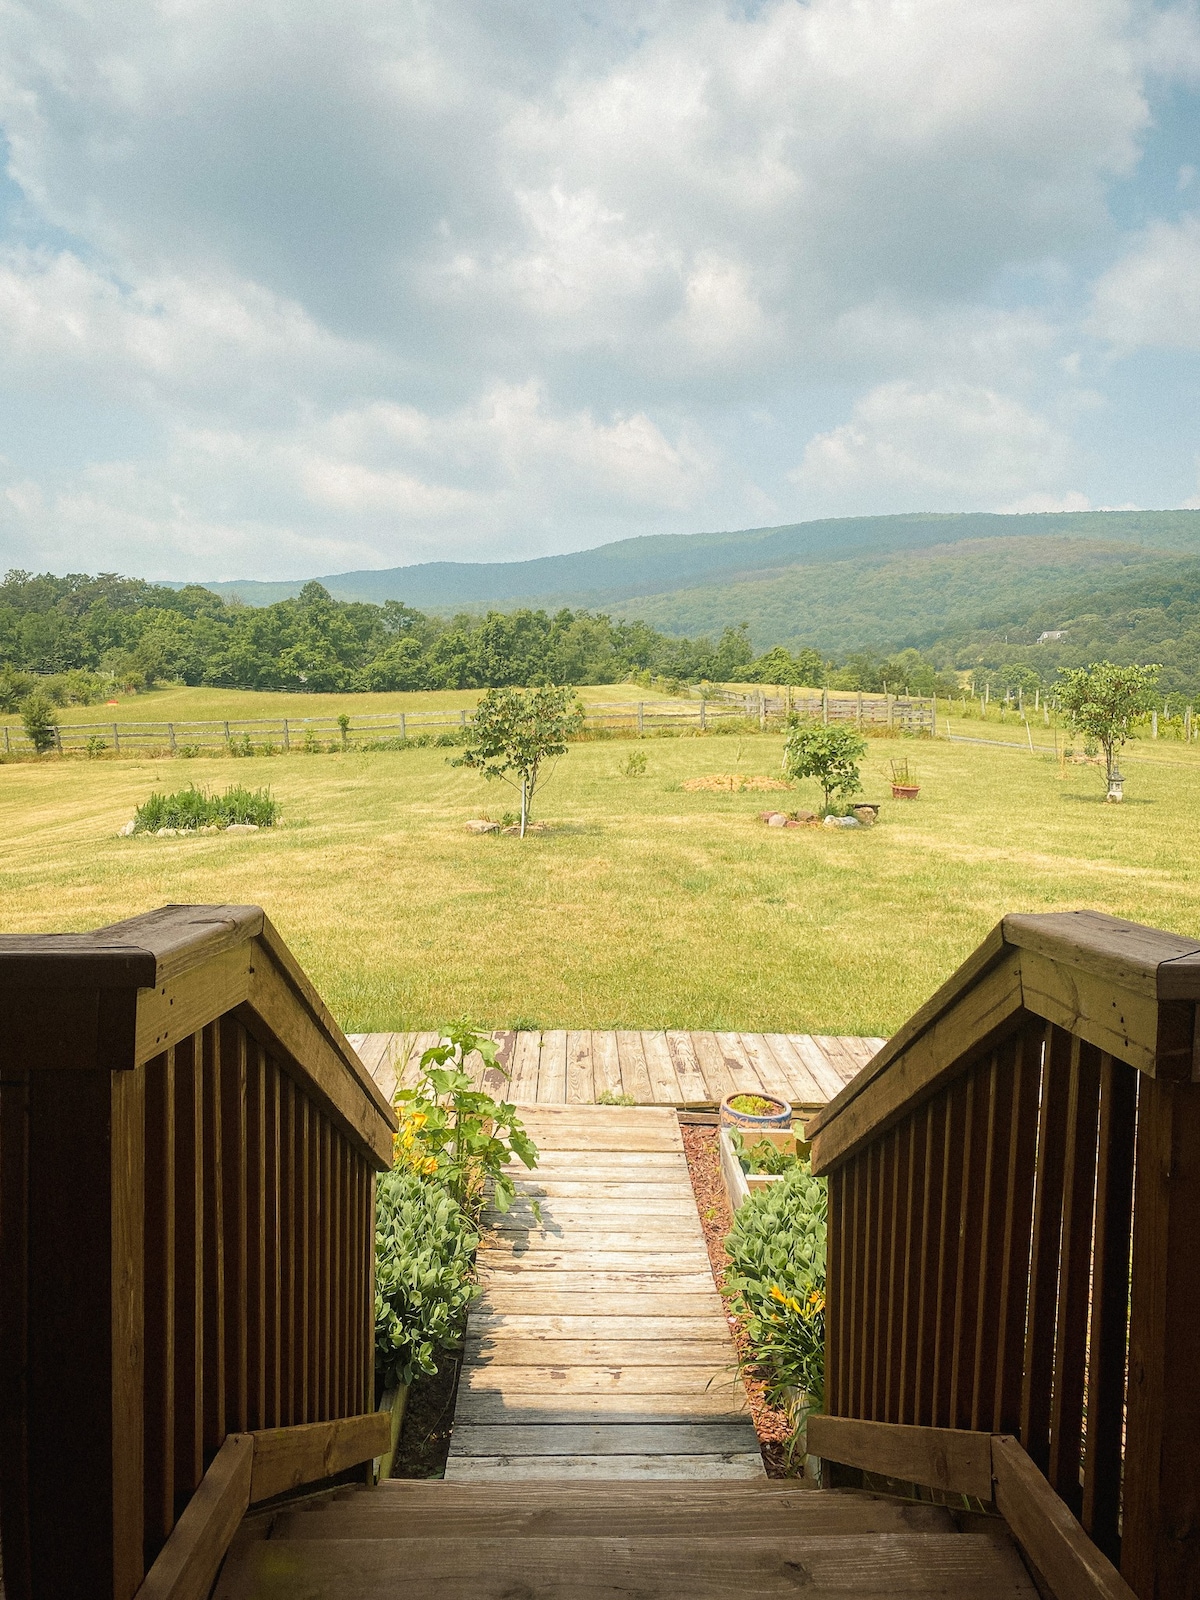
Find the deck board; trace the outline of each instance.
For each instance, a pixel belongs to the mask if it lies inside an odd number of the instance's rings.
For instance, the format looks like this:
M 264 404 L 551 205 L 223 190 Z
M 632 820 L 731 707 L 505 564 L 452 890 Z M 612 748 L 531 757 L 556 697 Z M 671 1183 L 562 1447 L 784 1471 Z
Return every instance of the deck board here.
M 721 1299 L 713 1283 L 676 1117 L 670 1109 L 534 1105 L 525 1111 L 529 1130 L 545 1157 L 545 1168 L 516 1175 L 523 1191 L 507 1214 L 490 1216 L 478 1256 L 482 1292 L 470 1312 L 446 1479 L 463 1482 L 522 1477 L 561 1479 L 663 1476 L 758 1478 L 764 1474 Z M 540 1224 L 529 1202 L 541 1195 Z
M 489 1093 L 524 1106 L 583 1106 L 593 1104 L 603 1094 L 631 1096 L 640 1107 L 713 1108 L 734 1091 L 783 1095 L 798 1109 L 813 1111 L 827 1103 L 871 1058 L 885 1041 L 875 1037 L 623 1030 L 547 1030 L 543 1032 L 501 1030 L 493 1033 L 503 1071 L 484 1071 L 478 1056 L 467 1062 L 468 1071 Z M 416 1082 L 420 1053 L 438 1041 L 434 1032 L 349 1035 L 350 1042 L 389 1100 L 397 1087 Z

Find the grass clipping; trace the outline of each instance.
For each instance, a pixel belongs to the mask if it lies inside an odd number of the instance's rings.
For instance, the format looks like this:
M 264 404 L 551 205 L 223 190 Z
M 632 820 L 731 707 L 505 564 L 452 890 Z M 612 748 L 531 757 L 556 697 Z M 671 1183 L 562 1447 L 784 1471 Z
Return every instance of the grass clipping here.
M 789 790 L 791 786 L 787 781 L 762 776 L 739 774 L 719 774 L 688 779 L 681 784 L 682 790 L 734 793 Z

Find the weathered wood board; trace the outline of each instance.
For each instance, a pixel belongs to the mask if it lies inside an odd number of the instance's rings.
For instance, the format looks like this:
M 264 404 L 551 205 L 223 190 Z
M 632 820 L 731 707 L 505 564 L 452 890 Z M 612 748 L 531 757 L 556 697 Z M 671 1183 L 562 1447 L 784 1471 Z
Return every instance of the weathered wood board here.
M 713 1283 L 676 1118 L 671 1110 L 533 1106 L 528 1111 L 530 1132 L 544 1154 L 544 1165 L 518 1178 L 523 1191 L 508 1214 L 493 1216 L 479 1255 L 482 1294 L 470 1313 L 447 1475 L 450 1482 L 526 1479 L 661 1478 L 760 1479 L 764 1469 L 736 1365 L 723 1305 Z M 641 1051 L 638 1070 L 666 1076 L 662 1054 Z M 631 1035 L 621 1034 L 614 1055 L 618 1060 L 632 1051 Z M 531 1212 L 533 1198 L 540 1198 L 541 1221 Z

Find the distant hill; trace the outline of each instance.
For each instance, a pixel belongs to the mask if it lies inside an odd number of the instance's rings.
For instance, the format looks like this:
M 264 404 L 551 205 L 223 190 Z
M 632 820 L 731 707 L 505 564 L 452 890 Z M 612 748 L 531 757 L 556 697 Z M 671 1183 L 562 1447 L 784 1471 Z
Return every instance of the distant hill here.
M 693 625 L 684 618 L 703 611 L 714 629 L 747 618 L 756 636 L 767 638 L 754 612 L 743 608 L 764 603 L 790 610 L 810 592 L 818 611 L 817 596 L 855 577 L 843 564 L 873 557 L 872 572 L 881 558 L 968 542 L 1065 539 L 1126 547 L 1131 562 L 1159 553 L 1200 554 L 1200 510 L 1024 514 L 927 514 L 831 519 L 734 532 L 654 536 L 625 540 L 579 552 L 512 563 L 428 563 L 391 569 L 326 575 L 319 580 L 335 598 L 379 603 L 390 598 L 432 612 L 525 606 L 598 608 L 629 615 L 649 615 L 651 597 L 659 597 L 659 626 L 682 633 Z M 236 581 L 205 585 L 213 591 L 261 606 L 298 594 L 305 580 L 283 583 Z M 832 564 L 842 569 L 825 580 L 812 571 Z M 869 633 L 873 627 L 865 610 L 858 615 Z M 799 637 L 803 628 L 787 626 L 786 635 Z M 785 586 L 776 594 L 773 583 L 783 576 Z M 969 590 L 971 579 L 964 571 L 960 580 Z M 831 623 L 842 636 L 845 622 Z

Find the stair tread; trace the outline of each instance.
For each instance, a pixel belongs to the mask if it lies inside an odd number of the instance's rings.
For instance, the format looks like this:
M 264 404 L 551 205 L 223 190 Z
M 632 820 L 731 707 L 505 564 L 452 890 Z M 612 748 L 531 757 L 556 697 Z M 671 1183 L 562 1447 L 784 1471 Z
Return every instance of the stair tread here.
M 911 1533 L 749 1536 L 715 1531 L 706 1537 L 607 1536 L 550 1538 L 476 1538 L 465 1529 L 459 1539 L 267 1539 L 243 1546 L 222 1576 L 214 1600 L 399 1600 L 498 1600 L 519 1593 L 528 1600 L 617 1600 L 635 1591 L 642 1600 L 688 1595 L 690 1600 L 740 1600 L 752 1589 L 756 1596 L 793 1596 L 800 1586 L 808 1600 L 852 1596 L 857 1600 L 969 1594 L 972 1600 L 1002 1600 L 1036 1594 L 1012 1545 L 981 1534 Z

